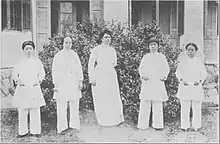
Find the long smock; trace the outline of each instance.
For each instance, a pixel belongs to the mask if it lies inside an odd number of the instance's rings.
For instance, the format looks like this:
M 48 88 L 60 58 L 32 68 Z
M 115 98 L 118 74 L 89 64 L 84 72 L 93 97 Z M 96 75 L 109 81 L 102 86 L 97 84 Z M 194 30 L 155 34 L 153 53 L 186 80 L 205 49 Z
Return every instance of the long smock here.
M 164 101 L 168 99 L 166 90 L 164 82 L 160 80 L 163 77 L 167 77 L 169 73 L 169 65 L 168 65 L 166 57 L 162 54 L 160 53 L 149 53 L 145 55 L 142 60 L 139 68 L 139 72 L 141 77 L 144 76 L 150 79 L 146 80 L 148 81 L 142 80 L 142 84 L 141 88 L 140 97 L 141 100 L 147 100 L 160 101 Z
M 54 93 L 54 99 L 62 101 L 79 100 L 82 96 L 81 91 L 79 88 L 79 82 L 83 80 L 83 75 L 81 63 L 77 53 L 72 50 L 62 50 L 56 54 L 53 61 L 52 68 L 52 75 L 53 83 L 58 90 L 59 91 Z
M 19 62 L 15 65 L 14 70 L 13 68 L 12 76 L 15 81 L 16 82 L 20 81 L 25 86 L 20 86 L 18 82 L 18 84 L 15 90 L 14 100 L 13 102 L 16 107 L 21 108 L 40 108 L 40 107 L 45 105 L 45 101 L 41 90 L 40 83 L 44 79 L 45 75 L 44 67 L 43 66 L 41 60 L 35 57 L 31 58 L 24 58 Z
M 201 59 L 197 57 L 192 58 L 186 57 L 184 59 L 180 61 L 177 68 L 176 75 L 179 80 L 182 79 L 182 81 L 184 81 L 188 83 L 188 86 L 186 86 L 182 83 L 184 82 L 180 82 L 178 90 L 177 97 L 181 100 L 196 100 L 200 101 L 204 99 L 204 91 L 202 86 L 202 82 L 205 80 L 207 76 L 207 74 L 205 66 Z M 198 82 L 201 81 L 201 83 L 197 86 L 194 85 L 195 82 Z

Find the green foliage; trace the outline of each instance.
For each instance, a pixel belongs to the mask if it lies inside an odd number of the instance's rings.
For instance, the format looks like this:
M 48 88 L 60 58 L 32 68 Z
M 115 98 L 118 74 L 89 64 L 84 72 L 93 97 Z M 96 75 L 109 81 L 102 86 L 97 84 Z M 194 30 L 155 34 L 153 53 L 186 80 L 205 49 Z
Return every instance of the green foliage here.
M 137 120 L 139 109 L 139 95 L 141 87 L 141 82 L 138 70 L 141 60 L 145 54 L 149 52 L 147 44 L 148 40 L 152 37 L 157 37 L 160 41 L 160 52 L 165 54 L 170 67 L 170 72 L 167 80 L 165 83 L 169 99 L 168 101 L 164 103 L 165 118 L 171 119 L 176 117 L 178 115 L 180 106 L 178 99 L 174 98 L 177 91 L 178 82 L 174 74 L 176 69 L 177 59 L 178 55 L 181 51 L 178 47 L 174 47 L 170 41 L 161 33 L 159 28 L 156 23 L 148 24 L 140 23 L 131 27 L 127 27 L 125 24 L 113 22 L 111 23 L 107 23 L 101 27 L 91 22 L 87 21 L 85 22 L 77 24 L 77 29 L 73 29 L 71 28 L 62 35 L 56 35 L 50 39 L 49 43 L 44 46 L 44 50 L 38 55 L 42 61 L 46 71 L 46 76 L 45 80 L 42 85 L 42 86 L 47 104 L 48 105 L 42 109 L 49 116 L 55 115 L 55 103 L 52 99 L 53 92 L 52 91 L 52 85 L 51 68 L 54 55 L 60 50 L 62 49 L 61 42 L 62 38 L 67 35 L 71 37 L 73 41 L 73 45 L 72 49 L 76 51 L 80 58 L 83 69 L 84 77 L 84 87 L 82 91 L 83 97 L 80 101 L 80 108 L 93 109 L 93 104 L 91 90 L 91 86 L 89 85 L 88 74 L 88 62 L 90 54 L 90 50 L 96 46 L 99 33 L 106 28 L 112 31 L 113 33 L 112 45 L 115 49 L 117 53 L 117 59 L 118 64 L 116 68 L 122 101 L 123 101 L 124 111 L 125 118 L 137 122 Z

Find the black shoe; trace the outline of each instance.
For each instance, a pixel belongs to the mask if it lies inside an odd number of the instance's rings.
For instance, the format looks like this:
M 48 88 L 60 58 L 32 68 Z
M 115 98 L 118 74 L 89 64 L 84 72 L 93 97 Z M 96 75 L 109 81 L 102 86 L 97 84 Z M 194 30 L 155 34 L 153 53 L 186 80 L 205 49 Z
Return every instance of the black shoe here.
M 155 130 L 162 131 L 164 129 L 162 128 L 154 128 Z
M 28 133 L 27 133 L 23 135 L 18 135 L 17 138 L 22 138 L 28 135 Z
M 64 135 L 69 131 L 68 127 L 67 129 L 62 131 L 60 134 L 60 135 Z
M 41 137 L 41 134 L 30 134 L 30 136 L 33 136 L 38 138 Z
M 190 130 L 190 128 L 184 129 L 185 128 L 181 128 L 181 131 L 185 132 L 189 132 Z

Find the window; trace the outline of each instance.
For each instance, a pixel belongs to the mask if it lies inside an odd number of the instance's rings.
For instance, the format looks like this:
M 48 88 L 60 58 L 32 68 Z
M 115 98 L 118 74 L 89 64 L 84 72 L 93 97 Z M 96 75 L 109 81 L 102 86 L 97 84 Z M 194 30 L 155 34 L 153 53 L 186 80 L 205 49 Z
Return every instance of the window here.
M 217 16 L 218 8 L 218 4 L 213 1 L 212 1 L 208 3 L 208 15 L 207 20 L 208 28 L 207 26 L 208 30 L 208 36 L 215 36 L 219 33 L 217 32 L 218 30 L 218 25 L 217 27 L 218 23 L 218 14 Z
M 6 29 L 11 30 L 19 30 L 17 31 L 30 30 L 31 28 L 31 0 L 2 0 L 2 30 Z

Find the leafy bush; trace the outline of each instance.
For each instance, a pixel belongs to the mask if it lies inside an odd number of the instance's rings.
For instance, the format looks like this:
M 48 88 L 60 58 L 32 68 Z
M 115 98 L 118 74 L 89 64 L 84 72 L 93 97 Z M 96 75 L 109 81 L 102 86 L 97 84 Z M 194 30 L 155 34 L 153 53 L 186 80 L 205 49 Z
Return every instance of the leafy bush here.
M 178 82 L 175 76 L 175 73 L 178 55 L 181 51 L 178 47 L 174 47 L 170 41 L 161 33 L 159 28 L 154 21 L 152 24 L 139 23 L 131 27 L 127 27 L 124 23 L 117 23 L 113 21 L 111 23 L 107 23 L 102 27 L 89 21 L 77 24 L 77 29 L 70 28 L 62 35 L 56 35 L 50 39 L 49 43 L 44 46 L 44 50 L 38 54 L 42 61 L 46 71 L 46 76 L 45 80 L 42 85 L 44 96 L 46 100 L 47 106 L 42 109 L 47 116 L 52 117 L 54 116 L 56 107 L 55 103 L 52 98 L 53 92 L 52 93 L 53 84 L 52 86 L 51 68 L 54 55 L 60 50 L 62 49 L 61 43 L 61 39 L 66 35 L 70 36 L 73 40 L 73 48 L 78 54 L 80 58 L 83 69 L 84 77 L 84 88 L 82 91 L 83 96 L 80 101 L 80 108 L 93 109 L 93 104 L 91 92 L 91 86 L 89 85 L 88 74 L 88 62 L 90 54 L 90 49 L 94 48 L 97 44 L 98 36 L 101 30 L 107 28 L 113 32 L 112 46 L 114 47 L 117 53 L 118 64 L 116 68 L 120 90 L 122 100 L 124 108 L 124 114 L 125 118 L 137 122 L 137 120 L 139 109 L 139 97 L 141 82 L 138 70 L 141 60 L 145 54 L 149 52 L 147 45 L 148 40 L 152 37 L 157 37 L 160 41 L 160 52 L 166 55 L 170 68 L 170 72 L 167 80 L 165 83 L 169 99 L 167 102 L 164 102 L 164 113 L 165 119 L 172 119 L 176 117 L 179 113 L 180 105 L 178 99 L 176 99 L 175 95 L 177 91 Z

